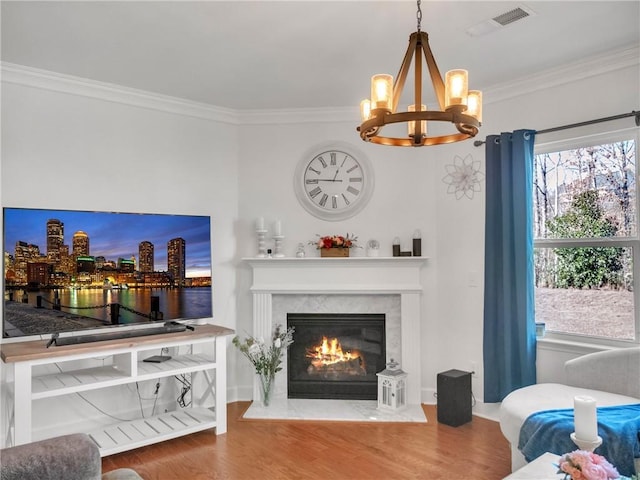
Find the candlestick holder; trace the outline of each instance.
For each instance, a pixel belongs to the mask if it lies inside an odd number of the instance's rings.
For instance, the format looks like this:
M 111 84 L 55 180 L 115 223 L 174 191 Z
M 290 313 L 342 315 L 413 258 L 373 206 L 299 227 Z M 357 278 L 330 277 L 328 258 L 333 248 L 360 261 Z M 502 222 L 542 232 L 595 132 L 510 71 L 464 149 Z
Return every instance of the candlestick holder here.
M 282 241 L 285 237 L 281 235 L 274 235 L 275 245 L 275 252 L 274 257 L 277 258 L 282 258 L 286 256 L 282 253 Z
M 266 244 L 265 240 L 267 231 L 266 229 L 257 229 L 256 232 L 258 240 L 258 253 L 257 257 L 260 258 L 265 258 L 267 257 L 266 250 Z
M 582 450 L 592 452 L 602 444 L 603 442 L 602 438 L 598 435 L 596 440 L 588 441 L 582 440 L 577 438 L 574 432 L 570 434 L 571 440 Z

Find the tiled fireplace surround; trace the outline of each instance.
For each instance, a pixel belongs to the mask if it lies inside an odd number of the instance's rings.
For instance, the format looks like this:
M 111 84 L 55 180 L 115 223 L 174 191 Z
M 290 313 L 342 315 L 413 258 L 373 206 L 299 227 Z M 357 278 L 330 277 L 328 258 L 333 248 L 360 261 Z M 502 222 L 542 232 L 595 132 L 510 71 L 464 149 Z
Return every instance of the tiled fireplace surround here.
M 420 313 L 422 286 L 420 280 L 420 271 L 427 259 L 423 257 L 373 257 L 315 258 L 275 258 L 271 259 L 251 258 L 244 260 L 253 268 L 253 281 L 251 289 L 253 297 L 253 335 L 269 339 L 276 323 L 286 326 L 287 313 L 384 313 L 386 322 L 386 346 L 387 360 L 394 358 L 408 374 L 407 403 L 417 405 L 421 404 L 420 389 L 421 370 L 420 327 Z M 285 357 L 282 374 L 277 375 L 273 399 L 287 398 L 287 374 Z M 260 398 L 257 383 L 254 387 L 254 398 Z

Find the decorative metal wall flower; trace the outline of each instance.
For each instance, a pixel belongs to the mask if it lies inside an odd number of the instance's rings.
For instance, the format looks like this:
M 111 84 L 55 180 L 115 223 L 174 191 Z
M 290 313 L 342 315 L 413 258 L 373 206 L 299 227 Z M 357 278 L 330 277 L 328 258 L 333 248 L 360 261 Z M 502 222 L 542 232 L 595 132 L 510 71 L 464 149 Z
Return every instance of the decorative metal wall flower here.
M 454 163 L 445 166 L 447 174 L 443 179 L 444 183 L 449 185 L 446 193 L 455 194 L 457 201 L 464 196 L 473 200 L 474 193 L 480 191 L 480 182 L 484 179 L 484 175 L 480 170 L 480 161 L 474 161 L 470 154 L 463 159 L 456 155 L 454 158 Z

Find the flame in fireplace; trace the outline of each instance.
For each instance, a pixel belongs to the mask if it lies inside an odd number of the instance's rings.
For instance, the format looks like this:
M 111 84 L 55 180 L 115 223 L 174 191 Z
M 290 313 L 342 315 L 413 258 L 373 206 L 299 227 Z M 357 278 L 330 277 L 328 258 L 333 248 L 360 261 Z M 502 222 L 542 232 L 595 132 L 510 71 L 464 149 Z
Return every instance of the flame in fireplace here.
M 337 338 L 333 338 L 330 340 L 323 336 L 322 343 L 307 350 L 306 358 L 312 358 L 311 363 L 314 367 L 318 368 L 343 362 L 350 362 L 358 359 L 362 364 L 363 362 L 360 353 L 356 351 L 352 352 L 347 351 L 343 351 L 341 346 Z

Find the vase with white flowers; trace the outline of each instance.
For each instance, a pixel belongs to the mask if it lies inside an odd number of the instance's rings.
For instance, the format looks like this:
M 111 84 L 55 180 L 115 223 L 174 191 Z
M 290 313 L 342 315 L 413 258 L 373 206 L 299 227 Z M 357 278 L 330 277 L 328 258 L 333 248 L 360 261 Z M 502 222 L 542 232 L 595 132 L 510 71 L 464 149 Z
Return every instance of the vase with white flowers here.
M 277 325 L 274 330 L 271 344 L 267 345 L 263 339 L 250 336 L 243 340 L 240 340 L 239 336 L 235 336 L 232 342 L 249 360 L 254 365 L 256 373 L 259 377 L 262 397 L 262 402 L 264 406 L 268 406 L 271 400 L 271 396 L 275 374 L 282 369 L 282 356 L 284 352 L 293 342 L 294 327 L 284 330 L 281 325 Z

